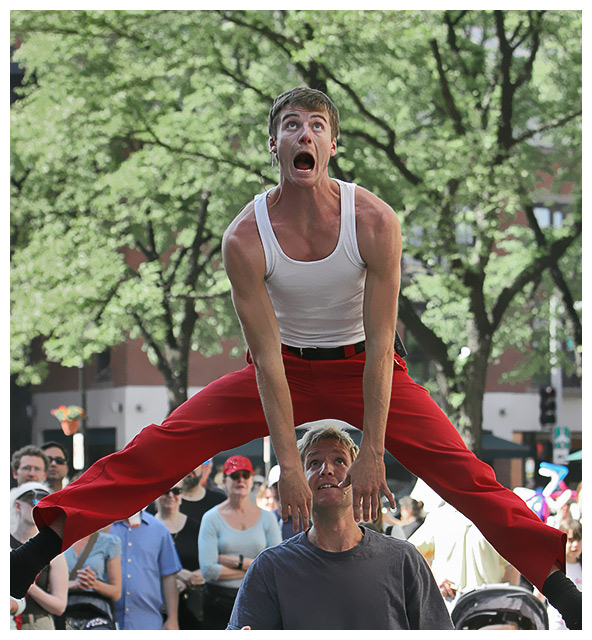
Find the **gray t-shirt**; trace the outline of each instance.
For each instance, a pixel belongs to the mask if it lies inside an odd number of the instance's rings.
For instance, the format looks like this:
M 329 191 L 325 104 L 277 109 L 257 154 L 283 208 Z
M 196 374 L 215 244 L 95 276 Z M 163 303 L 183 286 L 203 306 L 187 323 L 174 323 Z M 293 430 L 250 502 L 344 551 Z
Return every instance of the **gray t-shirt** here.
M 314 546 L 303 532 L 261 552 L 247 571 L 235 603 L 228 629 L 239 629 L 249 625 L 252 629 L 319 630 L 323 629 L 342 630 L 399 629 L 404 630 L 453 629 L 445 604 L 429 567 L 419 552 L 410 543 L 361 527 L 364 535 L 358 546 L 343 552 L 329 552 Z

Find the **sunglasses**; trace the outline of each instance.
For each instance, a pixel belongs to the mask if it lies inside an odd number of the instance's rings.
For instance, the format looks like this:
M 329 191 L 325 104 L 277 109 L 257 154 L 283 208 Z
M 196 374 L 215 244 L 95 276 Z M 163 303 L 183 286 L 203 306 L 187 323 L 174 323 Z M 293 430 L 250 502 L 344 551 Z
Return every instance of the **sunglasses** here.
M 46 497 L 49 493 L 44 491 L 32 490 L 27 492 L 20 496 L 17 500 L 25 502 L 33 506 L 36 506 L 42 498 Z
M 229 473 L 230 478 L 234 481 L 236 481 L 240 478 L 245 479 L 245 480 L 250 478 L 252 474 L 249 471 L 245 470 L 240 470 L 242 471 L 237 471 L 230 474 Z
M 49 462 L 54 462 L 59 465 L 62 465 L 67 464 L 67 459 L 63 457 L 56 457 L 48 456 Z
M 171 493 L 175 496 L 177 496 L 181 494 L 182 493 L 182 489 L 178 487 L 174 487 L 164 492 L 162 495 L 165 496 Z

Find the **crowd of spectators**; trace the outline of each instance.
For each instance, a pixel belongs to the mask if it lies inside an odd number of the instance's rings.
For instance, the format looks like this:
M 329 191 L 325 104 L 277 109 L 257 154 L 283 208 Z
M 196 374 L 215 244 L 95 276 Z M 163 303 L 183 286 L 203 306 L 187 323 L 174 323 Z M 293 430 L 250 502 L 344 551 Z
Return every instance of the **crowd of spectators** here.
M 279 507 L 279 466 L 272 467 L 266 479 L 254 469 L 250 460 L 242 456 L 231 456 L 217 473 L 211 460 L 199 466 L 143 510 L 75 543 L 43 570 L 23 600 L 11 600 L 11 628 L 25 630 L 47 629 L 193 630 L 226 628 L 242 578 L 259 552 L 295 535 L 292 521 L 282 522 Z M 493 549 L 474 525 L 418 480 L 410 496 L 401 496 L 394 512 L 386 504 L 376 521 L 364 525 L 385 535 L 410 541 L 427 560 L 450 613 L 461 596 L 488 584 L 503 583 L 526 586 L 544 603 L 545 598 Z M 37 532 L 31 510 L 42 497 L 67 485 L 70 470 L 67 450 L 58 442 L 46 442 L 40 447 L 28 445 L 13 453 L 11 461 L 12 485 L 10 500 L 11 548 L 17 548 Z M 547 522 L 567 533 L 567 576 L 582 590 L 582 524 L 581 501 L 571 500 Z M 546 603 L 550 629 L 565 629 L 561 616 Z
M 266 500 L 263 507 L 257 505 L 268 487 L 264 477 L 256 476 L 250 460 L 240 455 L 228 459 L 216 483 L 212 460 L 200 465 L 143 510 L 77 542 L 59 556 L 43 571 L 22 601 L 11 599 L 11 627 L 15 629 L 119 630 L 196 629 L 225 628 L 232 609 L 233 598 L 220 600 L 220 592 L 234 594 L 250 563 L 261 549 L 282 541 L 275 499 Z M 20 546 L 37 532 L 32 515 L 33 507 L 42 497 L 68 484 L 69 463 L 67 450 L 58 442 L 49 442 L 40 447 L 29 445 L 12 454 L 11 468 L 14 487 L 11 491 L 11 549 Z M 210 526 L 201 531 L 203 517 L 209 513 L 211 520 L 226 530 L 223 536 Z M 205 563 L 207 579 L 202 573 L 200 560 Z

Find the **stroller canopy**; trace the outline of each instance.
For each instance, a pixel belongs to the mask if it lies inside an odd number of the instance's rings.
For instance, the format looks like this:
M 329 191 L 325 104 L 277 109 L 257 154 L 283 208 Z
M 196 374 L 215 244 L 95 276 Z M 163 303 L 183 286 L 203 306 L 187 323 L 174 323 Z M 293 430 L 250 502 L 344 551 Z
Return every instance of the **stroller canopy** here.
M 489 584 L 460 596 L 451 614 L 451 618 L 455 628 L 460 630 L 492 628 L 516 628 L 520 630 L 548 630 L 548 617 L 544 604 L 532 593 L 523 587 L 506 584 Z

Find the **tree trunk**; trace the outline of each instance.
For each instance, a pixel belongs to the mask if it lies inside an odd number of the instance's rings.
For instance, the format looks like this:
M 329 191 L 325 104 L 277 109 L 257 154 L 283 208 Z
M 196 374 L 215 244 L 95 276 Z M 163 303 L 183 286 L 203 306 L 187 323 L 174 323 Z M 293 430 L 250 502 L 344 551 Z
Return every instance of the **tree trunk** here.
M 478 350 L 472 352 L 464 369 L 465 385 L 465 397 L 460 409 L 460 422 L 457 427 L 466 444 L 480 458 L 482 454 L 483 412 L 483 403 L 485 391 L 488 365 L 488 358 L 491 348 L 490 340 L 480 343 Z
M 187 388 L 186 382 L 180 381 L 171 385 L 167 385 L 168 409 L 168 414 L 169 414 L 188 399 Z
M 165 380 L 167 389 L 168 409 L 169 414 L 188 399 L 187 382 L 188 384 L 188 357 L 183 355 L 179 349 L 166 348 L 166 371 L 161 371 Z

